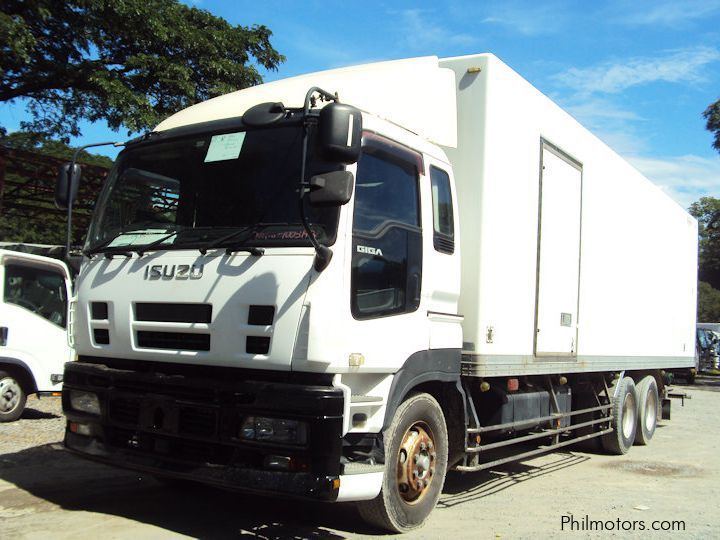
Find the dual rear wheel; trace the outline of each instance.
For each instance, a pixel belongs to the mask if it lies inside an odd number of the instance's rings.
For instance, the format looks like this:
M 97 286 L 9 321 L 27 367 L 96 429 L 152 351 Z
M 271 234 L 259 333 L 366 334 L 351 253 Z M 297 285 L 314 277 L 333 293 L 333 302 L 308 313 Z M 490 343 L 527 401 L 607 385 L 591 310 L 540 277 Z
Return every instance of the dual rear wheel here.
M 646 376 L 636 385 L 630 377 L 619 378 L 610 389 L 612 394 L 613 410 L 611 424 L 615 431 L 603 436 L 602 441 L 604 449 L 611 454 L 622 455 L 627 453 L 633 444 L 647 445 L 653 437 L 657 425 L 659 406 L 659 397 L 657 383 L 654 377 Z

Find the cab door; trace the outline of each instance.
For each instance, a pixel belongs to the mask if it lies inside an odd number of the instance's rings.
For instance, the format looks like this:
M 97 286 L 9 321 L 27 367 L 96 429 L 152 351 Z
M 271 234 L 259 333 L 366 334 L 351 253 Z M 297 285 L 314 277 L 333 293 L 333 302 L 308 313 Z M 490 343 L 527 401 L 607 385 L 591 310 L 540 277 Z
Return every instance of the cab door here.
M 357 166 L 353 212 L 350 281 L 350 309 L 353 320 L 350 344 L 354 351 L 364 353 L 366 367 L 391 369 L 390 361 L 401 364 L 412 354 L 428 348 L 427 319 L 420 310 L 423 292 L 423 232 L 421 219 L 420 180 L 424 171 L 422 156 L 396 143 L 375 135 L 365 134 L 363 141 L 363 152 Z

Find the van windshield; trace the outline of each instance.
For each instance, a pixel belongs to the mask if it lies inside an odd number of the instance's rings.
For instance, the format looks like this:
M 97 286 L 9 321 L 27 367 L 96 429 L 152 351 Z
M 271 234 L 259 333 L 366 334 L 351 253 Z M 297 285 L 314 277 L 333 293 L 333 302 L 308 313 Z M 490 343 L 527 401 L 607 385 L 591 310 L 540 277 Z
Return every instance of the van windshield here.
M 309 241 L 300 221 L 298 188 L 302 155 L 302 127 L 292 126 L 256 130 L 196 135 L 164 142 L 146 143 L 129 148 L 121 154 L 99 198 L 85 245 L 87 251 L 155 244 L 155 249 L 183 249 L 199 247 L 226 237 L 230 243 L 240 241 L 249 246 L 310 246 Z M 306 208 L 315 235 L 320 242 L 330 246 L 335 240 L 339 208 Z M 337 169 L 337 165 L 315 160 L 309 150 L 308 176 Z M 309 149 L 315 147 L 311 138 Z

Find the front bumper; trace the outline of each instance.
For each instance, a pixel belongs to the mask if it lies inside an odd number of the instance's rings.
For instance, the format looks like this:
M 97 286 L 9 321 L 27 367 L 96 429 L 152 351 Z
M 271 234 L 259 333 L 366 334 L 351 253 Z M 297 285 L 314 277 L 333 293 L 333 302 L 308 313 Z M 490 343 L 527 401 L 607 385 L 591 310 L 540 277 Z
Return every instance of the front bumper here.
M 63 406 L 68 422 L 64 445 L 74 453 L 108 464 L 161 476 L 182 478 L 242 491 L 332 501 L 337 499 L 341 471 L 343 395 L 340 390 L 327 385 L 261 379 L 261 375 L 253 371 L 251 380 L 245 370 L 206 370 L 196 373 L 172 373 L 155 370 L 142 371 L 112 367 L 109 361 L 103 364 L 76 362 L 66 364 Z M 241 440 L 238 436 L 242 418 L 248 415 L 266 416 L 299 420 L 308 423 L 308 443 L 302 446 Z M 100 417 L 76 411 L 70 405 L 70 393 L 73 389 L 96 393 L 100 401 Z M 272 470 L 264 462 L 269 455 L 289 458 L 289 470 Z M 82 435 L 69 429 L 73 425 L 82 424 L 87 434 Z

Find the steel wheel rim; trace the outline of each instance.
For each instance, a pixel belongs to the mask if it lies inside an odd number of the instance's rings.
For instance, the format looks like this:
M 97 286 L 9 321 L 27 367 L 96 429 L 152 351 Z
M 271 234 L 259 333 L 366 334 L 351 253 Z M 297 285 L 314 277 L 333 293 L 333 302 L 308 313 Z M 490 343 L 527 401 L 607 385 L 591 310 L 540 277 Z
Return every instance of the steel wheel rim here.
M 632 394 L 627 394 L 623 404 L 622 433 L 625 439 L 629 439 L 631 437 L 635 423 L 635 401 Z
M 417 504 L 424 498 L 429 491 L 433 481 L 435 470 L 436 454 L 432 431 L 424 422 L 415 422 L 405 433 L 399 448 L 397 458 L 397 480 L 396 485 L 401 499 L 408 504 Z
M 5 413 L 11 413 L 18 405 L 20 400 L 21 390 L 19 385 L 13 378 L 5 378 L 0 380 L 0 412 Z
M 654 392 L 648 390 L 645 419 L 644 419 L 646 431 L 648 432 L 652 431 L 656 423 L 657 419 L 657 398 Z

